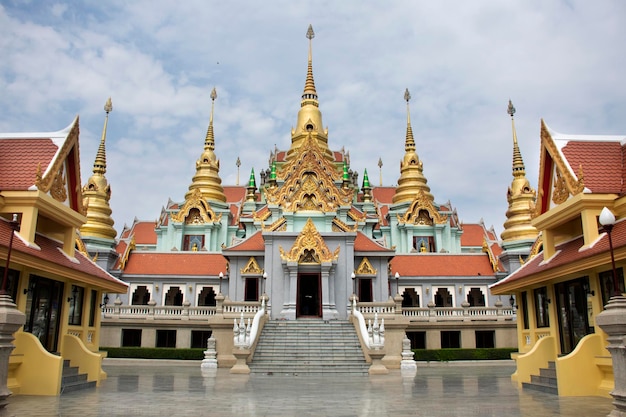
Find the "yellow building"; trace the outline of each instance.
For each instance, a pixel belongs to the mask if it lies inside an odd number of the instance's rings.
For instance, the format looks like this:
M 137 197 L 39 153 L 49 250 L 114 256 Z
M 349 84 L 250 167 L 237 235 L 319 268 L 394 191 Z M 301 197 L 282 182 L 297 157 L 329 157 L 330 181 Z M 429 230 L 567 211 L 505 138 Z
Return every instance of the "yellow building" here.
M 68 390 L 98 384 L 106 375 L 101 368 L 102 357 L 99 351 L 102 294 L 126 292 L 127 284 L 113 277 L 86 255 L 77 231 L 87 220 L 81 192 L 79 161 L 79 125 L 77 117 L 67 128 L 57 132 L 41 133 L 0 134 L 0 265 L 0 271 L 3 275 L 10 252 L 10 257 L 7 289 L 18 308 L 26 317 L 26 324 L 15 335 L 15 348 L 10 358 L 8 386 L 14 393 L 33 395 L 55 395 Z M 85 376 L 82 384 L 76 384 L 63 376 L 72 367 Z
M 518 342 L 517 371 L 512 377 L 521 387 L 536 388 L 566 396 L 592 395 L 607 396 L 613 387 L 612 361 L 606 346 L 606 336 L 595 323 L 595 318 L 604 308 L 612 294 L 615 285 L 624 292 L 623 269 L 626 258 L 626 223 L 621 221 L 626 215 L 625 178 L 624 164 L 626 153 L 624 147 L 626 136 L 568 135 L 554 132 L 542 121 L 538 196 L 532 223 L 541 233 L 529 260 L 519 269 L 490 287 L 494 295 L 513 294 L 518 308 Z M 617 279 L 614 283 L 608 235 L 599 223 L 599 214 L 605 206 L 618 218 L 611 234 L 613 244 Z

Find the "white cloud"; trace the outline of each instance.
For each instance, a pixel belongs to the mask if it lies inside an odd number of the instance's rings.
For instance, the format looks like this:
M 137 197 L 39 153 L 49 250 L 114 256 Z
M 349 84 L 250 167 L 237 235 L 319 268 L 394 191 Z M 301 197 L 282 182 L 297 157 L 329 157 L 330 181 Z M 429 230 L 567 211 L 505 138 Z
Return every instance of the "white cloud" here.
M 216 153 L 221 161 L 223 184 L 234 184 L 237 175 L 236 158 L 241 157 L 240 182 L 246 181 L 253 166 L 256 173 L 265 168 L 272 148 L 288 148 L 290 128 L 296 121 L 305 76 L 308 44 L 304 35 L 309 22 L 314 26 L 313 54 L 314 74 L 324 122 L 330 129 L 329 147 L 349 150 L 353 169 L 362 174 L 366 168 L 373 184 L 379 184 L 378 157 L 383 158 L 383 184 L 396 184 L 404 149 L 406 105 L 402 98 L 405 87 L 411 90 L 411 123 L 426 177 L 438 203 L 450 200 L 466 223 L 481 219 L 501 232 L 506 210 L 506 190 L 511 181 L 512 141 L 510 120 L 505 110 L 510 97 L 517 108 L 516 125 L 528 177 L 535 188 L 538 171 L 539 121 L 543 117 L 552 128 L 566 133 L 626 133 L 626 85 L 622 81 L 626 58 L 620 51 L 626 37 L 623 21 L 626 5 L 617 0 L 602 2 L 504 2 L 400 1 L 382 5 L 376 2 L 280 2 L 120 1 L 90 4 L 56 2 L 44 10 L 28 3 L 14 2 L 0 7 L 0 131 L 46 131 L 64 128 L 77 113 L 81 115 L 81 159 L 83 182 L 90 174 L 104 119 L 103 103 L 111 95 L 115 111 L 110 116 L 107 147 L 108 177 L 113 190 L 112 205 L 118 230 L 135 217 L 154 220 L 169 197 L 181 201 L 189 185 L 203 144 L 211 108 L 210 91 L 216 85 L 218 93 L 215 110 Z

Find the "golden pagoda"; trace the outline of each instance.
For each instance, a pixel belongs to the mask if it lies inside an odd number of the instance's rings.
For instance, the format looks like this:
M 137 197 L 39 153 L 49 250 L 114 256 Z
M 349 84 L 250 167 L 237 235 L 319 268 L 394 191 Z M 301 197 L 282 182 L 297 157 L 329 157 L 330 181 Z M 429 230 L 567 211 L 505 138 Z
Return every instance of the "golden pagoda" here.
M 100 143 L 93 167 L 93 173 L 82 190 L 83 196 L 83 205 L 86 209 L 87 222 L 81 226 L 80 231 L 82 237 L 92 237 L 110 240 L 115 239 L 117 233 L 113 227 L 114 222 L 111 216 L 112 212 L 109 202 L 111 195 L 111 189 L 105 176 L 106 170 L 106 156 L 105 145 L 109 113 L 112 111 L 112 105 L 111 98 L 108 99 L 104 107 L 106 115 Z

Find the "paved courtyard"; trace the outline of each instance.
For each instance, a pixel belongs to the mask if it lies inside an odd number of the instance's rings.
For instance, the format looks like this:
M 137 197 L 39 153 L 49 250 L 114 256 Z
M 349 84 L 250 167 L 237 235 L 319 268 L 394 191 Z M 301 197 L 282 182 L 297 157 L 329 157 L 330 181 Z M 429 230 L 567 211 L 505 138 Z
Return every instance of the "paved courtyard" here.
M 170 362 L 106 360 L 104 366 L 109 378 L 97 389 L 73 392 L 57 397 L 12 396 L 8 400 L 8 405 L 1 416 L 247 416 L 262 417 L 311 416 L 355 417 L 378 416 L 483 416 L 530 417 L 558 416 L 595 417 L 606 416 L 612 408 L 611 399 L 593 397 L 561 398 L 552 395 L 518 390 L 509 380 L 514 368 L 510 361 L 505 364 L 447 364 L 419 365 L 416 377 L 404 379 L 397 370 L 388 375 L 371 377 L 365 376 L 245 375 L 230 375 L 226 369 L 219 369 L 214 376 L 203 377 L 198 362 L 190 363 Z

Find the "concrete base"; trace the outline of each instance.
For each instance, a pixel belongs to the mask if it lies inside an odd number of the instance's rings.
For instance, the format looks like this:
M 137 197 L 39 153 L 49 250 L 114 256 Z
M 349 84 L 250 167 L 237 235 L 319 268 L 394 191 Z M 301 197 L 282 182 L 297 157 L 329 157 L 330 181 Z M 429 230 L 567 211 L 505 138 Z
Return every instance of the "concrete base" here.
M 237 349 L 237 348 L 233 350 L 233 354 L 236 358 L 236 362 L 234 366 L 230 370 L 230 374 L 250 374 L 250 369 L 247 364 L 247 360 L 250 355 L 250 349 Z
M 7 385 L 9 362 L 10 355 L 14 348 L 13 342 L 14 338 L 14 334 L 25 322 L 25 315 L 17 309 L 16 305 L 12 301 L 11 297 L 6 294 L 0 294 L 0 410 L 6 406 L 6 399 L 12 394 Z
M 369 375 L 379 375 L 388 374 L 389 372 L 388 368 L 383 364 L 382 359 L 385 355 L 385 350 L 369 350 L 368 353 L 371 359 L 372 363 L 368 371 Z

